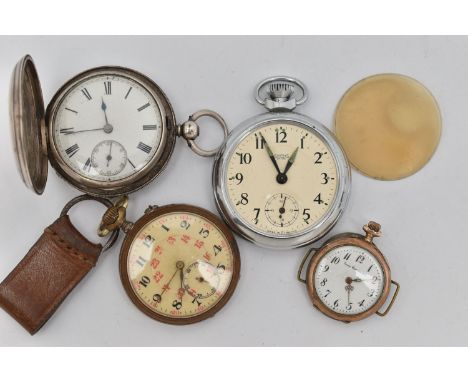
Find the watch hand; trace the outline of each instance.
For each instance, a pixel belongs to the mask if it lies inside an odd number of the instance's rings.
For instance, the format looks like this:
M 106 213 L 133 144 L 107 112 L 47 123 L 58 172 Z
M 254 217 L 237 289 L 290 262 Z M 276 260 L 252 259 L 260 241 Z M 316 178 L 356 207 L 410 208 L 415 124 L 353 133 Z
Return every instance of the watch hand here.
M 351 292 L 354 288 L 351 284 L 353 280 L 349 277 L 348 276 L 345 280 L 346 284 L 345 289 L 347 292 L 348 302 L 348 306 L 350 303 L 350 294 Z
M 103 110 L 105 118 L 105 122 L 107 126 L 108 124 L 108 120 L 106 112 L 107 106 L 104 101 L 102 97 L 101 109 Z
M 264 141 L 266 150 L 276 170 L 278 175 L 282 175 L 281 170 L 280 170 L 275 157 L 271 149 L 266 140 L 263 136 L 262 133 L 259 133 L 260 136 L 263 140 Z
M 63 132 L 63 134 L 68 135 L 80 133 L 85 132 L 93 131 L 104 130 L 104 128 L 96 128 L 94 129 L 87 129 L 75 131 L 71 130 L 67 130 Z
M 180 271 L 180 286 L 179 295 L 181 300 L 181 302 L 184 295 L 185 290 L 183 284 L 183 278 L 184 280 L 183 273 L 183 266 L 184 268 L 183 264 L 182 266 L 179 271 Z
M 166 284 L 163 285 L 161 294 L 159 295 L 162 296 L 165 292 L 165 291 L 169 289 L 169 286 L 172 281 L 177 273 L 178 272 L 184 267 L 184 263 L 182 261 L 178 261 L 176 264 L 176 269 L 174 273 Z
M 282 205 L 279 209 L 280 216 L 279 217 L 281 220 L 282 218 L 282 216 L 285 212 L 286 211 L 285 208 L 286 198 L 287 200 L 286 195 L 283 200 L 283 204 Z
M 109 163 L 112 158 L 111 154 L 112 150 L 112 145 L 113 141 L 111 141 L 110 144 L 109 153 L 107 157 L 106 156 L 107 162 L 107 167 L 109 167 Z
M 297 147 L 293 152 L 288 160 L 288 161 L 285 168 L 283 172 L 283 175 L 286 175 L 289 170 L 293 164 L 296 158 L 298 151 L 299 147 Z

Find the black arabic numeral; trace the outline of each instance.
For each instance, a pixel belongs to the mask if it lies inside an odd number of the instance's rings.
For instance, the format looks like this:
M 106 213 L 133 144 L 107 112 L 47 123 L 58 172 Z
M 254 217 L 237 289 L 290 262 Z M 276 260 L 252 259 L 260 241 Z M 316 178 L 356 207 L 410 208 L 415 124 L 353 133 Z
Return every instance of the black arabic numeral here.
M 320 193 L 314 198 L 314 202 L 315 202 L 320 205 L 321 204 L 325 203 L 324 202 L 321 198 L 321 193 Z
M 222 251 L 222 247 L 218 245 L 214 245 L 213 247 L 214 255 L 216 256 Z
M 323 178 L 322 180 L 323 180 L 321 184 L 328 184 L 329 179 L 330 179 L 327 173 L 321 173 L 321 174 Z
M 249 201 L 248 200 L 248 194 L 246 193 L 241 193 L 241 200 L 236 203 L 236 205 L 247 205 Z
M 111 81 L 106 81 L 105 83 L 104 81 L 105 93 L 106 95 L 110 95 L 112 91 L 111 88 Z
M 264 140 L 263 136 L 259 137 L 256 133 L 255 135 L 256 145 L 256 149 L 263 149 L 264 147 L 265 140 Z
M 149 248 L 151 247 L 155 240 L 151 235 L 147 235 L 144 240 L 143 243 L 143 244 Z
M 287 143 L 287 135 L 286 131 L 282 130 L 276 130 L 276 143 Z
M 252 160 L 252 157 L 250 153 L 236 153 L 236 155 L 239 155 L 240 160 L 240 164 L 250 164 Z
M 236 173 L 235 176 L 231 177 L 230 180 L 237 180 L 237 185 L 240 185 L 242 182 L 244 178 L 243 174 L 239 172 L 240 173 Z
M 217 267 L 217 274 L 223 274 L 225 272 L 226 268 L 223 264 L 218 264 Z
M 206 229 L 204 229 L 202 228 L 199 232 L 199 233 L 203 238 L 207 238 L 209 235 L 210 231 Z
M 321 164 L 324 163 L 320 160 L 323 158 L 321 157 L 325 154 L 320 152 L 315 152 L 314 155 L 316 158 L 315 162 L 313 163 L 317 164 Z
M 197 303 L 199 307 L 202 303 L 199 301 L 198 300 L 201 296 L 199 293 L 197 296 L 196 295 L 192 301 L 192 305 L 193 304 Z
M 306 224 L 309 224 L 309 221 L 310 217 L 311 217 L 309 212 L 310 210 L 309 208 L 305 208 L 303 211 L 303 219 Z
M 183 220 L 182 222 L 181 220 L 180 227 L 186 229 L 184 230 L 188 230 L 190 226 L 190 222 L 189 224 L 186 220 Z
M 148 276 L 142 276 L 141 281 L 140 279 L 139 284 L 146 288 L 149 284 L 151 280 L 150 279 Z

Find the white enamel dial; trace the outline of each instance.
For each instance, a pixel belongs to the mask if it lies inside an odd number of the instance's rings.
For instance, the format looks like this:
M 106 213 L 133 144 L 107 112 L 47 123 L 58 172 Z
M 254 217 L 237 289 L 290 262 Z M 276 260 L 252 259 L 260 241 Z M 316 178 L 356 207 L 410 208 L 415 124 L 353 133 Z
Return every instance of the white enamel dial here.
M 61 100 L 52 124 L 52 137 L 54 145 L 63 162 L 79 176 L 95 181 L 115 182 L 129 177 L 141 171 L 155 155 L 161 142 L 162 132 L 162 116 L 157 102 L 151 93 L 138 82 L 129 77 L 118 74 L 102 74 L 88 77 L 72 86 Z
M 325 254 L 318 264 L 314 277 L 314 285 L 318 296 L 323 303 L 330 309 L 335 312 L 340 314 L 351 315 L 362 313 L 370 309 L 379 299 L 382 294 L 385 282 L 383 269 L 379 262 L 370 252 L 363 248 L 349 245 L 337 247 Z

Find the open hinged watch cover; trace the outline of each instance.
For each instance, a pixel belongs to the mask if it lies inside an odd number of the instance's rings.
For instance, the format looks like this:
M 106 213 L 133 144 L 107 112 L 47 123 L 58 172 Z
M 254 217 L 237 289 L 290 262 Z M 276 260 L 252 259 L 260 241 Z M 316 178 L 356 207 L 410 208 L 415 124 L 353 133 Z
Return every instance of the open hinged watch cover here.
M 47 143 L 47 130 L 45 124 L 45 108 L 40 83 L 34 63 L 31 57 L 28 55 L 21 59 L 15 67 L 11 78 L 10 97 L 10 117 L 13 145 L 16 156 L 19 171 L 26 186 L 38 194 L 42 194 L 47 180 L 48 168 Z

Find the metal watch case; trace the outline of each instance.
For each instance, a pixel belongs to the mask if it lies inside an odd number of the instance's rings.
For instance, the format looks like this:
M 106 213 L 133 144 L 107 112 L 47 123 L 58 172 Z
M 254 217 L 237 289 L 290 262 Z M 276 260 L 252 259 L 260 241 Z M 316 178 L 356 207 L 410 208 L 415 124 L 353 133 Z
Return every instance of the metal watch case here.
M 392 307 L 399 292 L 400 286 L 398 282 L 392 280 L 390 267 L 385 257 L 373 241 L 374 237 L 378 237 L 381 235 L 380 228 L 380 224 L 372 221 L 363 227 L 366 234 L 365 236 L 354 233 L 342 233 L 334 236 L 329 239 L 319 248 L 311 248 L 305 255 L 301 263 L 297 273 L 297 279 L 306 285 L 309 296 L 315 308 L 327 316 L 336 320 L 348 323 L 361 320 L 375 314 L 383 317 L 389 312 Z M 325 305 L 321 300 L 317 292 L 315 284 L 315 275 L 319 264 L 323 257 L 332 250 L 343 246 L 352 246 L 366 250 L 375 258 L 380 265 L 383 272 L 383 288 L 380 296 L 373 306 L 363 312 L 351 315 L 341 314 L 334 311 Z M 395 284 L 395 289 L 388 305 L 383 312 L 379 311 L 388 299 L 391 291 L 391 284 Z M 312 256 L 306 271 L 306 278 L 302 280 L 302 274 L 305 263 L 310 256 Z
M 319 239 L 332 229 L 346 208 L 350 193 L 351 177 L 350 167 L 343 150 L 331 131 L 317 121 L 305 115 L 289 111 L 283 111 L 284 102 L 273 102 L 269 98 L 263 102 L 257 97 L 257 101 L 273 111 L 250 118 L 239 125 L 229 134 L 224 144 L 219 151 L 215 159 L 212 180 L 216 205 L 220 213 L 233 230 L 246 239 L 260 246 L 273 249 L 287 249 L 305 246 Z M 338 178 L 336 195 L 328 211 L 317 224 L 310 227 L 307 231 L 296 234 L 287 235 L 283 234 L 267 234 L 255 230 L 247 225 L 237 213 L 229 198 L 226 177 L 229 161 L 239 142 L 258 128 L 275 122 L 283 122 L 298 125 L 319 136 L 329 148 L 336 162 Z M 303 91 L 303 97 L 285 110 L 292 110 L 297 105 L 302 103 L 308 97 L 303 84 L 289 77 L 275 77 L 264 81 L 256 88 L 259 95 L 261 86 L 274 81 L 291 81 L 301 86 Z M 268 107 L 268 101 L 273 104 L 272 108 Z
M 28 55 L 20 60 L 14 70 L 11 81 L 10 96 L 10 115 L 13 143 L 17 159 L 19 171 L 26 186 L 38 194 L 42 194 L 47 180 L 47 158 L 58 174 L 76 188 L 90 195 L 106 197 L 113 197 L 137 191 L 158 176 L 164 169 L 174 149 L 177 133 L 177 127 L 174 113 L 171 104 L 162 90 L 150 79 L 142 74 L 130 69 L 119 67 L 109 66 L 94 68 L 77 75 L 71 79 L 61 87 L 52 99 L 45 113 L 40 83 L 32 58 Z M 85 79 L 103 74 L 102 73 L 127 77 L 137 82 L 151 94 L 159 108 L 163 122 L 161 141 L 157 150 L 153 157 L 139 172 L 122 180 L 110 183 L 88 179 L 73 171 L 63 160 L 58 153 L 53 137 L 53 127 L 56 114 L 62 100 L 77 83 Z

